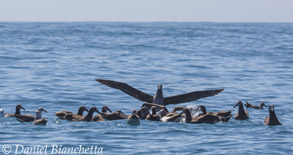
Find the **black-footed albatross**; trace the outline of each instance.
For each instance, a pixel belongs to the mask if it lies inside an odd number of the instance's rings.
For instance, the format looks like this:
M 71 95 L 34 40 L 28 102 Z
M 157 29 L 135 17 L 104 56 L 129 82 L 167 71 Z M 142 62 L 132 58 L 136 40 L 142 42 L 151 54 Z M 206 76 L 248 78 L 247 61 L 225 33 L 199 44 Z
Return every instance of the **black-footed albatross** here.
M 148 114 L 150 114 L 148 109 L 146 107 L 142 107 L 141 109 L 137 111 L 137 115 L 138 115 L 140 119 L 145 120 Z
M 160 113 L 161 113 L 160 116 L 160 120 L 163 122 L 180 122 L 181 118 L 181 117 L 185 117 L 181 115 L 184 113 L 166 113 L 165 110 L 162 109 Z
M 21 115 L 20 110 L 21 109 L 25 110 L 25 108 L 21 107 L 23 106 L 19 104 L 16 106 L 16 110 L 14 114 L 5 114 L 5 117 L 17 117 L 15 118 L 19 121 L 26 122 L 30 122 L 34 121 L 34 116 L 32 115 L 27 114 L 23 115 Z
M 102 113 L 98 113 L 97 116 L 96 115 L 93 119 L 93 121 L 103 121 L 103 119 L 109 120 L 113 120 L 126 119 L 128 118 L 128 116 L 124 114 L 121 110 L 117 110 L 116 112 L 112 112 L 108 106 L 106 105 L 102 107 Z M 111 112 L 112 113 L 107 113 L 107 111 Z
M 34 120 L 33 125 L 46 125 L 47 123 L 47 119 L 42 118 L 42 111 L 46 112 L 47 114 L 47 111 L 41 107 L 37 109 L 39 110 L 36 111 L 36 115 Z
M 93 119 L 93 121 L 104 121 L 104 120 L 103 116 L 98 113 Z M 112 114 L 112 112 L 108 106 L 106 105 L 105 104 L 102 108 L 102 114 L 107 113 L 107 111 L 111 112 Z
M 6 117 L 15 117 L 16 115 L 20 115 L 21 114 L 20 109 L 26 110 L 24 109 L 26 108 L 23 108 L 21 104 L 17 104 L 19 105 L 16 105 L 16 109 L 14 114 L 10 114 L 6 113 L 5 116 Z
M 173 112 L 169 112 L 167 108 L 163 105 L 161 105 L 153 103 L 145 103 L 141 106 L 143 107 L 141 110 L 144 108 L 147 108 L 147 112 L 145 109 L 144 111 L 146 112 L 144 112 L 146 116 L 150 114 L 148 111 L 153 107 L 156 107 L 156 110 L 159 111 L 159 116 L 161 120 L 161 121 L 165 122 L 180 121 L 180 119 L 174 120 L 173 121 L 173 117 L 177 117 L 178 115 L 177 111 L 181 111 L 186 107 L 174 107 L 172 111 Z
M 96 107 L 92 107 L 87 114 L 87 115 L 79 117 L 73 117 L 73 114 L 69 114 L 65 115 L 65 119 L 69 121 L 92 121 L 94 111 L 95 112 L 96 112 L 100 114 L 101 114 Z
M 162 105 L 177 104 L 194 101 L 195 100 L 206 97 L 213 96 L 219 93 L 225 89 L 210 90 L 200 91 L 196 91 L 184 94 L 168 97 L 163 98 L 162 85 L 157 85 L 157 92 L 155 96 L 152 96 L 145 93 L 137 89 L 136 89 L 125 83 L 109 80 L 100 79 L 96 79 L 96 81 L 102 84 L 113 88 L 118 89 L 127 94 L 141 101 L 150 103 L 154 103 Z
M 236 119 L 234 120 L 244 120 L 249 118 L 248 112 L 246 111 L 244 111 L 243 104 L 241 101 L 239 101 L 234 105 L 234 109 L 237 105 L 239 108 L 238 113 L 236 114 L 234 118 Z
M 274 109 L 274 105 L 272 104 L 270 104 L 268 110 L 269 108 L 269 116 L 266 117 L 264 123 L 266 125 L 282 125 L 276 115 Z
M 184 108 L 181 114 L 184 113 L 185 115 L 185 122 L 188 123 L 198 124 L 205 123 L 213 124 L 218 122 L 222 121 L 222 120 L 221 116 L 216 116 L 211 114 L 207 114 L 195 117 L 192 117 L 190 110 L 188 108 Z
M 138 115 L 137 116 L 137 111 L 135 110 L 133 110 L 131 115 L 128 116 L 127 120 L 127 124 L 131 125 L 132 126 L 136 126 L 140 125 L 140 120 L 138 119 L 140 119 Z
M 266 107 L 268 106 L 263 103 L 264 102 L 259 103 L 259 106 L 254 105 L 249 103 L 246 101 L 246 105 L 245 103 L 246 108 L 251 108 L 258 109 L 262 109 L 263 110 L 264 105 Z
M 160 116 L 155 113 L 157 113 L 157 109 L 156 106 L 153 106 L 151 107 L 152 113 L 147 115 L 146 120 L 153 121 L 160 121 Z
M 74 114 L 70 111 L 64 111 L 56 112 L 55 115 L 60 119 L 65 119 L 65 115 L 70 114 L 81 116 L 83 116 L 83 112 L 86 111 L 88 112 L 88 109 L 84 106 L 80 106 L 78 110 L 77 114 Z
M 129 117 L 122 112 L 123 111 L 118 110 L 118 111 L 110 113 L 103 113 L 101 114 L 104 119 L 109 120 L 113 120 L 126 119 Z
M 205 115 L 213 115 L 219 117 L 221 117 L 221 121 L 226 122 L 228 122 L 232 116 L 231 111 L 227 111 L 211 112 L 207 112 L 205 106 L 201 105 L 197 108 L 201 109 L 202 113 L 198 116 Z

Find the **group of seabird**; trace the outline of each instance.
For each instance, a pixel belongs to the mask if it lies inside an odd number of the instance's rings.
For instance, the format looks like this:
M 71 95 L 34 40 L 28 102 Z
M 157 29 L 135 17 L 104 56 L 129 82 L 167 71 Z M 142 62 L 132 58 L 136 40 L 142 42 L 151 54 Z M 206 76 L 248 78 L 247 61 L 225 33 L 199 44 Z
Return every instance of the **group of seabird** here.
M 24 110 L 26 109 L 20 104 L 18 104 L 17 106 L 16 104 L 16 109 L 14 114 L 4 113 L 4 110 L 2 109 L 0 110 L 1 116 L 2 117 L 15 117 L 16 119 L 17 120 L 21 122 L 33 122 L 33 125 L 46 125 L 47 121 L 47 119 L 43 119 L 42 116 L 42 112 L 46 112 L 47 114 L 47 111 L 41 107 L 36 110 L 36 114 L 35 116 L 26 114 L 27 115 L 22 115 L 20 111 L 21 109 Z
M 213 96 L 223 91 L 223 89 L 196 91 L 184 94 L 168 97 L 163 97 L 162 85 L 157 85 L 157 92 L 155 96 L 149 95 L 124 83 L 110 80 L 96 79 L 96 81 L 107 86 L 117 89 L 143 102 L 145 102 L 139 110 L 133 110 L 131 114 L 127 115 L 119 110 L 114 112 L 106 105 L 102 107 L 102 113 L 96 107 L 92 107 L 88 110 L 85 106 L 80 106 L 76 115 L 70 111 L 64 111 L 56 112 L 55 114 L 60 120 L 75 121 L 101 121 L 110 120 L 127 119 L 127 123 L 131 125 L 139 125 L 141 120 L 168 122 L 181 122 L 198 124 L 203 123 L 207 123 L 228 122 L 232 116 L 231 111 L 207 112 L 206 107 L 201 105 L 195 110 L 201 112 L 194 117 L 191 112 L 193 110 L 186 107 L 175 107 L 170 113 L 166 107 L 166 105 L 177 104 L 194 101 L 195 100 L 206 97 Z M 31 115 L 22 115 L 20 112 L 21 109 L 26 110 L 18 103 L 14 114 L 5 114 L 3 109 L 0 109 L 0 117 L 14 117 L 21 122 L 33 122 L 34 125 L 47 125 L 47 119 L 42 119 L 42 112 L 48 112 L 41 107 L 36 110 L 35 116 Z M 274 109 L 274 105 L 270 104 L 269 107 L 269 116 L 265 118 L 264 124 L 269 125 L 281 125 L 281 124 L 276 115 Z M 239 101 L 234 105 L 234 109 L 237 105 L 239 108 L 238 113 L 234 116 L 235 120 L 244 120 L 249 118 L 248 112 L 244 110 L 243 102 Z M 258 107 L 247 102 L 245 103 L 246 108 L 263 109 L 263 107 L 267 107 L 264 103 L 260 103 Z M 85 115 L 83 115 L 84 111 L 89 112 Z M 97 112 L 96 116 L 92 115 Z
M 91 107 L 89 111 L 85 106 L 80 106 L 77 114 L 74 114 L 70 111 L 64 111 L 56 112 L 55 114 L 59 119 L 71 121 L 99 121 L 110 120 L 127 119 L 128 116 L 119 110 L 115 112 L 112 112 L 109 107 L 105 105 L 105 106 L 102 107 L 102 113 L 95 107 Z M 83 117 L 83 112 L 85 111 L 89 112 L 84 116 Z M 98 112 L 96 116 L 93 116 L 94 112 Z M 107 113 L 108 110 L 111 113 Z
M 266 117 L 264 121 L 264 124 L 267 125 L 282 125 L 277 117 L 275 113 L 274 106 L 273 104 L 270 104 L 268 108 L 269 112 L 269 116 Z M 244 108 L 243 103 L 240 101 L 239 101 L 234 105 L 234 109 L 237 105 L 239 107 L 238 112 L 235 116 L 235 120 L 244 120 L 249 118 L 248 111 L 245 111 Z M 263 107 L 267 107 L 263 102 L 259 103 L 259 106 L 253 105 L 249 103 L 248 104 L 247 100 L 245 106 L 248 108 L 260 109 L 263 110 Z
M 172 112 L 168 112 L 168 109 L 164 106 L 172 104 L 177 104 L 194 101 L 195 100 L 206 97 L 213 96 L 224 90 L 222 89 L 210 90 L 200 91 L 196 91 L 184 94 L 168 97 L 163 97 L 162 85 L 158 85 L 156 95 L 154 96 L 149 95 L 125 83 L 109 80 L 100 79 L 96 79 L 96 81 L 107 86 L 120 90 L 125 93 L 139 100 L 147 103 L 143 104 L 142 108 L 139 111 L 133 110 L 131 115 L 129 117 L 127 122 L 137 122 L 141 119 L 144 119 L 154 121 L 171 122 L 175 122 L 181 120 L 180 118 L 184 117 L 186 123 L 215 123 L 220 121 L 223 122 L 228 122 L 232 116 L 231 111 L 222 111 L 215 113 L 210 112 L 206 112 L 206 108 L 202 105 L 198 107 L 202 112 L 200 115 L 193 117 L 189 109 L 185 107 L 175 107 Z M 265 118 L 264 124 L 269 125 L 281 125 L 281 124 L 276 115 L 274 109 L 274 105 L 271 104 L 268 109 L 269 109 L 269 116 Z M 240 100 L 234 105 L 234 109 L 238 105 L 239 110 L 235 117 L 236 120 L 244 120 L 249 118 L 248 112 L 243 110 L 243 104 Z M 246 102 L 245 106 L 248 108 L 263 109 L 264 106 L 267 107 L 263 102 L 256 106 Z M 176 111 L 182 111 L 181 113 L 177 113 Z M 157 113 L 159 110 L 159 116 Z M 140 123 L 133 123 L 138 124 Z

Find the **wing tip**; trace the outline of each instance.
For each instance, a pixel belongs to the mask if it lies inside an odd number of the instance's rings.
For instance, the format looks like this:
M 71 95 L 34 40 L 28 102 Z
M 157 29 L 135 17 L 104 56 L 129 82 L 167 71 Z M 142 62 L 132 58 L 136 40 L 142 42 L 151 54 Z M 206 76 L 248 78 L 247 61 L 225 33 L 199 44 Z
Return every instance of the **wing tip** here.
M 215 89 L 213 95 L 216 95 L 223 91 L 225 89 L 217 89 L 216 91 Z
M 95 79 L 96 81 L 102 84 L 103 84 L 108 80 L 100 79 Z
M 98 82 L 102 81 L 102 79 L 94 79 Z

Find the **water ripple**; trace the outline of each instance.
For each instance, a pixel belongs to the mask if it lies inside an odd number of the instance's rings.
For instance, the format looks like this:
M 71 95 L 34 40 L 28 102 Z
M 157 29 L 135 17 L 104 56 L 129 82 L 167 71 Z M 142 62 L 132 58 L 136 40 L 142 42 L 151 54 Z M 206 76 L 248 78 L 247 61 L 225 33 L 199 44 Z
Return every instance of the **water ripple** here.
M 109 23 L 87 22 L 85 23 L 0 23 L 0 89 L 0 108 L 4 108 L 6 113 L 13 113 L 17 104 L 22 104 L 26 109 L 23 114 L 33 114 L 40 105 L 49 111 L 44 115 L 48 120 L 48 126 L 34 126 L 30 123 L 20 123 L 13 118 L 1 119 L 0 126 L 1 144 L 12 144 L 19 143 L 28 145 L 45 144 L 57 144 L 66 146 L 91 145 L 95 144 L 104 147 L 104 153 L 109 154 L 193 154 L 197 153 L 206 154 L 290 154 L 292 150 L 293 119 L 292 95 L 290 91 L 293 87 L 293 51 L 293 33 L 292 24 L 232 23 Z M 156 92 L 156 84 L 164 84 L 164 96 L 170 96 L 196 90 L 225 88 L 223 92 L 216 96 L 182 104 L 182 106 L 197 106 L 202 104 L 206 106 L 208 111 L 231 110 L 234 117 L 237 111 L 233 106 L 238 100 L 246 100 L 255 104 L 262 102 L 275 105 L 276 112 L 283 126 L 265 126 L 263 122 L 269 111 L 248 109 L 250 119 L 243 121 L 238 121 L 231 119 L 228 123 L 208 124 L 165 123 L 159 122 L 142 121 L 140 126 L 128 126 L 125 120 L 98 122 L 70 122 L 58 119 L 54 116 L 54 112 L 64 110 L 76 111 L 81 104 L 88 107 L 97 106 L 100 110 L 103 105 L 109 105 L 113 112 L 120 109 L 128 115 L 132 109 L 140 109 L 141 103 L 119 91 L 101 85 L 96 82 L 96 78 L 117 80 L 125 82 L 151 95 Z M 175 107 L 171 104 L 168 108 Z

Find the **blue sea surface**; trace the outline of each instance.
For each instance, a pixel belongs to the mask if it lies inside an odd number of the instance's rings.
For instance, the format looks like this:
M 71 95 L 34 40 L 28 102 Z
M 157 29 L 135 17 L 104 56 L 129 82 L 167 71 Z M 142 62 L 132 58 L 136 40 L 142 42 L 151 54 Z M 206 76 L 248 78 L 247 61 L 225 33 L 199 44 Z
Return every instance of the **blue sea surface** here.
M 0 123 L 0 154 L 3 154 L 3 146 L 10 145 L 13 149 L 16 144 L 27 146 L 61 145 L 65 147 L 90 146 L 95 145 L 103 148 L 103 154 L 283 154 L 292 154 L 293 148 L 293 23 L 287 23 L 118 23 L 96 22 L 66 23 L 10 23 L 0 22 L 0 108 L 4 109 L 6 113 L 14 113 L 16 104 L 21 104 L 26 110 L 22 114 L 34 114 L 38 107 L 42 107 L 49 112 L 42 115 L 49 120 L 47 126 L 34 126 L 30 123 L 21 123 L 12 118 L 2 119 Z M 216 112 L 222 110 L 231 110 L 234 117 L 238 110 L 232 106 L 239 100 L 256 104 L 263 102 L 268 105 L 274 103 L 276 113 L 283 126 L 270 126 L 264 125 L 264 120 L 268 113 L 268 109 L 262 110 L 248 109 L 250 119 L 238 122 L 233 117 L 228 123 L 206 124 L 167 123 L 147 121 L 142 120 L 140 126 L 129 126 L 125 120 L 98 122 L 71 122 L 57 119 L 54 113 L 59 111 L 66 110 L 76 112 L 79 106 L 83 105 L 89 108 L 96 105 L 100 110 L 103 105 L 108 105 L 113 111 L 120 110 L 129 115 L 133 109 L 139 109 L 143 103 L 118 90 L 96 83 L 95 78 L 114 80 L 124 82 L 150 95 L 154 95 L 158 84 L 163 84 L 163 90 L 164 96 L 171 96 L 198 90 L 217 89 L 226 89 L 218 95 L 179 105 L 181 106 L 196 105 L 205 105 L 208 111 Z M 175 105 L 169 105 L 168 109 L 172 109 Z

